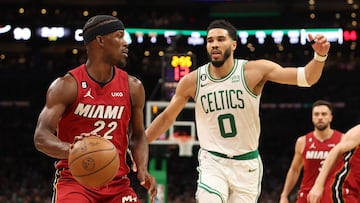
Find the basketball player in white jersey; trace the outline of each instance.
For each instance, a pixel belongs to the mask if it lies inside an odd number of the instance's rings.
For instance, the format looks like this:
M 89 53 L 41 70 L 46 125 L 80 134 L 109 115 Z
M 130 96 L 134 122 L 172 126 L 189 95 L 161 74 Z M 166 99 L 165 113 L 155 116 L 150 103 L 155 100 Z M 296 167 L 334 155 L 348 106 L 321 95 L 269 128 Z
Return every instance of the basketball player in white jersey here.
M 146 130 L 146 135 L 149 143 L 156 139 L 172 125 L 190 98 L 196 102 L 195 113 L 198 139 L 200 144 L 198 173 L 198 183 L 196 198 L 199 203 L 256 203 L 260 194 L 263 168 L 258 149 L 260 131 L 259 110 L 260 97 L 264 86 L 267 81 L 285 84 L 309 87 L 317 82 L 321 76 L 330 46 L 330 44 L 322 34 L 308 35 L 311 45 L 314 50 L 314 57 L 303 67 L 285 67 L 268 60 L 258 60 L 250 61 L 238 59 L 234 59 L 234 51 L 237 46 L 236 27 L 224 20 L 216 20 L 211 22 L 207 30 L 206 46 L 210 62 L 187 75 L 180 80 L 175 93 L 166 109 L 154 119 L 152 123 Z

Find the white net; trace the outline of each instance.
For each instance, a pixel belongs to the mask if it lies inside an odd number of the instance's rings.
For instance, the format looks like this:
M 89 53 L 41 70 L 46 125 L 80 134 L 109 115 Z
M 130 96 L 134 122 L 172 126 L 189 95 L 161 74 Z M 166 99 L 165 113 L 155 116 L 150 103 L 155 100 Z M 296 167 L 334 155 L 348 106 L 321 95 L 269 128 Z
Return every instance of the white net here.
M 180 137 L 175 137 L 176 142 L 177 141 L 179 148 L 179 156 L 182 157 L 189 157 L 193 156 L 193 150 L 194 140 L 192 136 L 178 136 Z

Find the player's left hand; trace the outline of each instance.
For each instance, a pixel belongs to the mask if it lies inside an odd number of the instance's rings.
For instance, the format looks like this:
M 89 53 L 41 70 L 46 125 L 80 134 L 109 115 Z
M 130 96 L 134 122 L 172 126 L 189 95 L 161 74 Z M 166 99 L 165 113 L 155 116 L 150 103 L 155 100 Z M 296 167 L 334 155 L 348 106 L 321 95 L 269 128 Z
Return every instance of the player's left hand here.
M 146 188 L 150 197 L 150 201 L 153 203 L 155 202 L 155 199 L 157 195 L 157 184 L 155 178 L 152 176 L 146 171 L 139 170 L 137 174 L 138 180 L 139 180 L 141 185 L 145 188 Z
M 328 54 L 330 47 L 330 43 L 327 39 L 323 34 L 316 34 L 314 37 L 313 35 L 309 33 L 308 36 L 308 38 L 312 47 L 317 54 L 321 56 L 325 56 Z

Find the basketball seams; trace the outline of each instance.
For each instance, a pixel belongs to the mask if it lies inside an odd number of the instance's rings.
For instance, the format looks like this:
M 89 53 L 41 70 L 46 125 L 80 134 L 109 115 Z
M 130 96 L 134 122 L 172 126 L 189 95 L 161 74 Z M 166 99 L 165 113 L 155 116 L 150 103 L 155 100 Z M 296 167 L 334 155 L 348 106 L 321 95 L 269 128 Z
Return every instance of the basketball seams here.
M 112 142 L 102 137 L 89 136 L 91 137 L 85 137 L 81 140 L 75 143 L 70 152 L 68 159 L 68 163 L 69 169 L 71 173 L 75 180 L 81 184 L 88 187 L 100 187 L 105 185 L 109 183 L 116 175 L 119 169 L 120 163 L 119 155 L 117 149 Z
M 104 180 L 101 184 L 98 185 L 104 185 L 110 181 L 114 178 L 116 174 L 113 176 L 109 176 L 109 178 Z M 113 163 L 114 158 L 109 164 L 104 167 L 106 167 L 110 165 L 110 164 L 114 164 Z M 117 169 L 119 166 L 119 161 L 118 164 L 114 163 L 117 165 Z M 115 157 L 116 159 L 116 156 Z
M 69 166 L 70 165 L 74 162 L 81 158 L 90 154 L 104 151 L 112 151 L 116 148 L 114 147 L 110 148 L 112 149 L 100 149 L 92 151 L 82 154 L 80 154 L 76 157 L 75 158 L 73 157 L 71 162 L 69 162 Z
M 118 158 L 118 154 L 115 154 L 113 158 L 107 163 L 102 167 L 98 169 L 87 174 L 79 175 L 77 175 L 71 174 L 75 177 L 79 177 L 88 176 L 96 173 L 102 170 L 111 164 L 112 164 L 115 159 Z M 90 153 L 96 152 L 94 151 Z M 105 151 L 104 149 L 103 151 Z

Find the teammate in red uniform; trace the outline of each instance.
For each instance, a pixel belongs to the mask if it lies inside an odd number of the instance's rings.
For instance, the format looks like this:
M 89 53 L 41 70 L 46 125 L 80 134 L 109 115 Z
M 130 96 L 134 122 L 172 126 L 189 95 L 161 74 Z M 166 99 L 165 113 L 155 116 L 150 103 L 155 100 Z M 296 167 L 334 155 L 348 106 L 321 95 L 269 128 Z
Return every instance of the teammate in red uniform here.
M 330 151 L 316 180 L 315 183 L 309 193 L 308 198 L 308 202 L 313 203 L 325 202 L 328 203 L 360 203 L 360 131 L 360 125 L 358 124 L 345 133 L 341 141 Z
M 111 203 L 115 202 L 128 203 L 140 202 L 135 192 L 130 186 L 130 181 L 127 175 L 130 170 L 125 160 L 127 148 L 130 147 L 137 169 L 137 176 L 141 184 L 148 189 L 152 203 L 157 192 L 156 180 L 147 172 L 148 154 L 148 145 L 145 138 L 143 119 L 143 111 L 145 100 L 144 88 L 141 82 L 116 66 L 125 66 L 128 53 L 128 45 L 124 38 L 124 25 L 120 20 L 112 16 L 104 15 L 98 15 L 89 19 L 85 24 L 83 30 L 83 35 L 88 57 L 87 62 L 70 71 L 66 75 L 55 80 L 49 87 L 46 98 L 46 103 L 39 116 L 34 136 L 34 142 L 37 150 L 59 160 L 55 165 L 56 169 L 56 174 L 54 185 L 53 202 L 61 203 L 74 202 L 79 203 L 92 202 Z M 83 133 L 100 135 L 110 140 L 118 149 L 120 160 L 119 170 L 115 178 L 106 186 L 94 188 L 86 188 L 74 180 L 68 168 L 68 159 L 70 144 L 80 139 Z
M 341 139 L 342 133 L 331 128 L 331 124 L 333 116 L 332 113 L 332 105 L 327 101 L 319 100 L 314 102 L 312 108 L 312 121 L 314 126 L 314 130 L 298 138 L 296 143 L 294 156 L 286 177 L 285 184 L 280 199 L 280 203 L 289 203 L 288 196 L 293 189 L 298 180 L 302 167 L 303 169 L 303 176 L 300 188 L 297 198 L 297 203 L 307 203 L 307 195 L 314 183 L 324 160 L 329 152 Z

